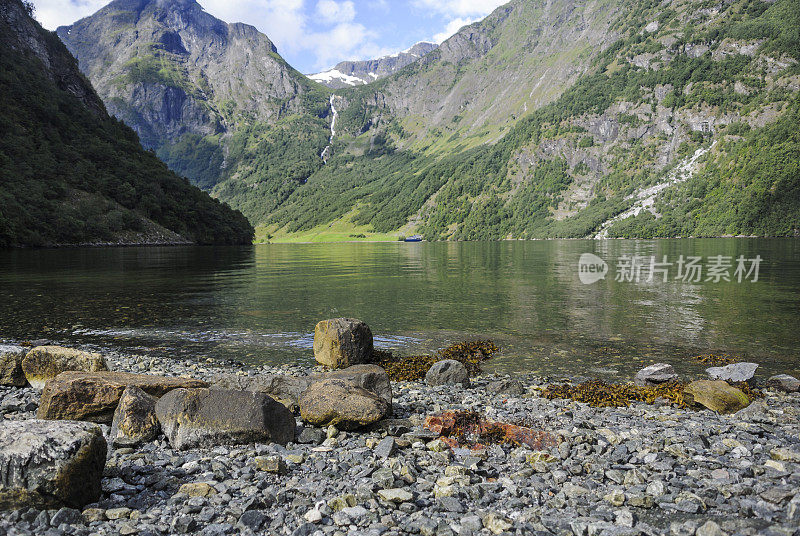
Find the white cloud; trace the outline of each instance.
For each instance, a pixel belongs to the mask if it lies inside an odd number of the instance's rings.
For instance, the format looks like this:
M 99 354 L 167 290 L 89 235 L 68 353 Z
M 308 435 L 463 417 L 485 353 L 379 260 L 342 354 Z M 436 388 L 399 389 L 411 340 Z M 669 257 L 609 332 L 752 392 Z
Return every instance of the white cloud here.
M 496 8 L 508 2 L 510 0 L 412 0 L 413 4 L 420 8 L 449 17 L 483 17 L 487 15 Z
M 354 3 L 350 0 L 339 2 L 332 0 L 319 0 L 316 6 L 316 12 L 323 21 L 329 23 L 346 23 L 354 20 L 356 13 Z
M 77 20 L 92 14 L 108 3 L 108 0 L 76 0 L 72 1 L 58 0 L 34 0 L 35 10 L 35 17 L 45 29 L 54 30 L 61 25 L 68 25 Z
M 447 39 L 459 31 L 461 28 L 481 19 L 477 18 L 473 19 L 457 18 L 450 21 L 442 32 L 435 34 L 432 39 L 435 43 L 440 44 Z

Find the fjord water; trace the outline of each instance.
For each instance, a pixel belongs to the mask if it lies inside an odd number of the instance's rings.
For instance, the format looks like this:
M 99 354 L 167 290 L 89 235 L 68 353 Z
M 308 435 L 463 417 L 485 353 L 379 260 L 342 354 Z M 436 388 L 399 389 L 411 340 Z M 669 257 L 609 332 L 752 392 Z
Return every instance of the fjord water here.
M 313 327 L 319 319 L 341 316 L 361 318 L 371 326 L 378 346 L 404 353 L 431 351 L 466 338 L 493 338 L 503 351 L 486 369 L 504 372 L 532 371 L 555 376 L 585 376 L 625 379 L 641 365 L 666 360 L 687 374 L 703 372 L 690 356 L 722 352 L 761 363 L 760 373 L 800 373 L 800 242 L 794 240 L 746 239 L 682 239 L 651 241 L 534 241 L 450 243 L 360 243 L 256 246 L 236 248 L 187 247 L 28 250 L 0 251 L 0 339 L 10 342 L 42 338 L 66 344 L 85 344 L 140 354 L 195 356 L 200 359 L 233 359 L 254 363 L 312 363 Z M 659 275 L 652 281 L 615 281 L 615 271 L 624 255 L 656 256 L 674 263 L 681 255 L 709 257 L 720 255 L 733 257 L 762 258 L 758 281 L 726 282 L 688 282 L 674 279 L 678 269 L 673 266 L 665 283 Z M 588 286 L 579 281 L 579 256 L 588 251 L 609 262 L 608 277 Z

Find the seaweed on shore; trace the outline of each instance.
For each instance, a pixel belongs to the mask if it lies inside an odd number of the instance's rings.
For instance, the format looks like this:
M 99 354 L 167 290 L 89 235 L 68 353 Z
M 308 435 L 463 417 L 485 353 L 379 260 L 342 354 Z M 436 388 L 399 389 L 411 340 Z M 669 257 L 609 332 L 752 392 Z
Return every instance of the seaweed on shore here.
M 737 359 L 727 354 L 703 354 L 690 357 L 701 364 L 709 366 L 723 366 L 736 363 Z
M 400 356 L 395 356 L 389 351 L 374 349 L 372 362 L 379 365 L 386 370 L 387 374 L 392 381 L 414 381 L 423 379 L 430 368 L 436 362 L 447 359 L 451 359 L 461 362 L 466 368 L 470 376 L 476 376 L 481 372 L 480 363 L 489 359 L 500 349 L 490 340 L 477 340 L 459 343 L 443 349 L 432 355 Z
M 630 384 L 615 384 L 598 380 L 594 380 L 575 385 L 568 384 L 550 385 L 542 393 L 543 397 L 550 399 L 569 399 L 588 404 L 593 407 L 626 407 L 635 402 L 655 403 L 656 399 L 662 398 L 677 406 L 686 407 L 683 395 L 684 383 L 678 382 L 668 382 L 657 386 L 641 387 Z

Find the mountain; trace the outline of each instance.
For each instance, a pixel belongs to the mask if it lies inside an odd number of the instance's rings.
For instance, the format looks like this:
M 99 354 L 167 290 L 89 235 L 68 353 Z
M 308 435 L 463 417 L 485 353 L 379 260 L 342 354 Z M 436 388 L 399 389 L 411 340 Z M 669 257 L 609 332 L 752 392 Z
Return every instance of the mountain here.
M 57 30 L 58 35 L 78 60 L 81 70 L 89 77 L 111 113 L 132 127 L 139 135 L 144 146 L 154 150 L 174 170 L 203 188 L 210 189 L 230 176 L 250 177 L 250 166 L 314 169 L 327 139 L 329 103 L 327 90 L 309 80 L 286 63 L 270 40 L 251 26 L 239 23 L 229 24 L 210 16 L 195 0 L 115 0 L 91 16 Z M 254 164 L 251 159 L 267 151 L 283 162 Z M 287 131 L 303 131 L 302 139 L 288 140 Z
M 339 63 L 331 69 L 323 72 L 309 75 L 309 78 L 330 88 L 339 89 L 359 85 L 364 85 L 386 77 L 414 62 L 436 49 L 438 45 L 428 42 L 419 42 L 408 49 L 398 53 L 371 60 L 353 61 L 344 61 Z
M 199 133 L 187 142 L 165 142 L 157 151 L 169 164 L 246 214 L 257 227 L 257 239 L 386 238 L 419 233 L 432 240 L 616 236 L 718 236 L 735 234 L 789 236 L 800 233 L 800 183 L 797 122 L 800 79 L 800 16 L 796 0 L 730 0 L 716 5 L 700 0 L 513 0 L 480 21 L 465 27 L 428 54 L 375 82 L 330 90 L 289 70 L 303 95 L 288 115 L 266 118 L 246 113 L 238 123 L 221 122 L 218 134 Z M 182 14 L 184 3 L 152 4 L 130 25 L 110 25 L 100 34 L 87 34 L 85 21 L 73 26 L 68 38 L 98 49 L 94 54 L 125 55 L 131 62 L 144 55 L 137 36 L 160 20 L 183 20 L 174 30 L 180 37 L 202 24 Z M 196 95 L 202 83 L 193 81 L 186 95 Z M 113 13 L 103 10 L 87 20 L 109 18 Z M 133 83 L 124 102 L 136 102 Z M 210 61 L 201 46 L 196 62 Z M 155 87 L 175 87 L 162 78 Z M 266 83 L 256 82 L 250 91 L 258 92 Z M 215 170 L 208 177 L 190 170 Z M 173 57 L 158 51 L 160 63 Z M 86 69 L 93 82 L 101 74 Z
M 142 243 L 206 243 L 223 244 L 246 243 L 252 240 L 253 230 L 245 218 L 175 175 L 152 154 L 143 150 L 135 133 L 126 126 L 109 116 L 103 103 L 78 68 L 77 63 L 55 34 L 45 31 L 31 18 L 28 6 L 17 0 L 0 0 L 0 124 L 3 134 L 0 138 L 0 247 L 103 243 L 125 244 Z

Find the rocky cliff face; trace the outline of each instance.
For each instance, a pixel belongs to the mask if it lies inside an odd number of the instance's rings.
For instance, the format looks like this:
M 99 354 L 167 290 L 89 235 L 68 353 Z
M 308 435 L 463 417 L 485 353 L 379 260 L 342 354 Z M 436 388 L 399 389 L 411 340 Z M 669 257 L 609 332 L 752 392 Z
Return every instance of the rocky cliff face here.
M 437 49 L 438 45 L 428 42 L 420 42 L 408 49 L 399 53 L 386 56 L 377 59 L 358 61 L 344 61 L 339 63 L 332 69 L 320 73 L 309 75 L 309 78 L 333 89 L 340 89 L 348 87 L 367 84 L 386 77 L 415 62 L 424 56 Z
M 306 111 L 313 100 L 313 85 L 279 56 L 273 43 L 253 27 L 245 24 L 227 24 L 208 14 L 193 0 L 116 0 L 92 15 L 56 32 L 79 61 L 81 70 L 90 78 L 112 114 L 123 120 L 137 131 L 146 147 L 158 149 L 178 142 L 187 135 L 206 136 L 228 135 L 244 125 L 258 121 L 273 124 L 288 115 Z

